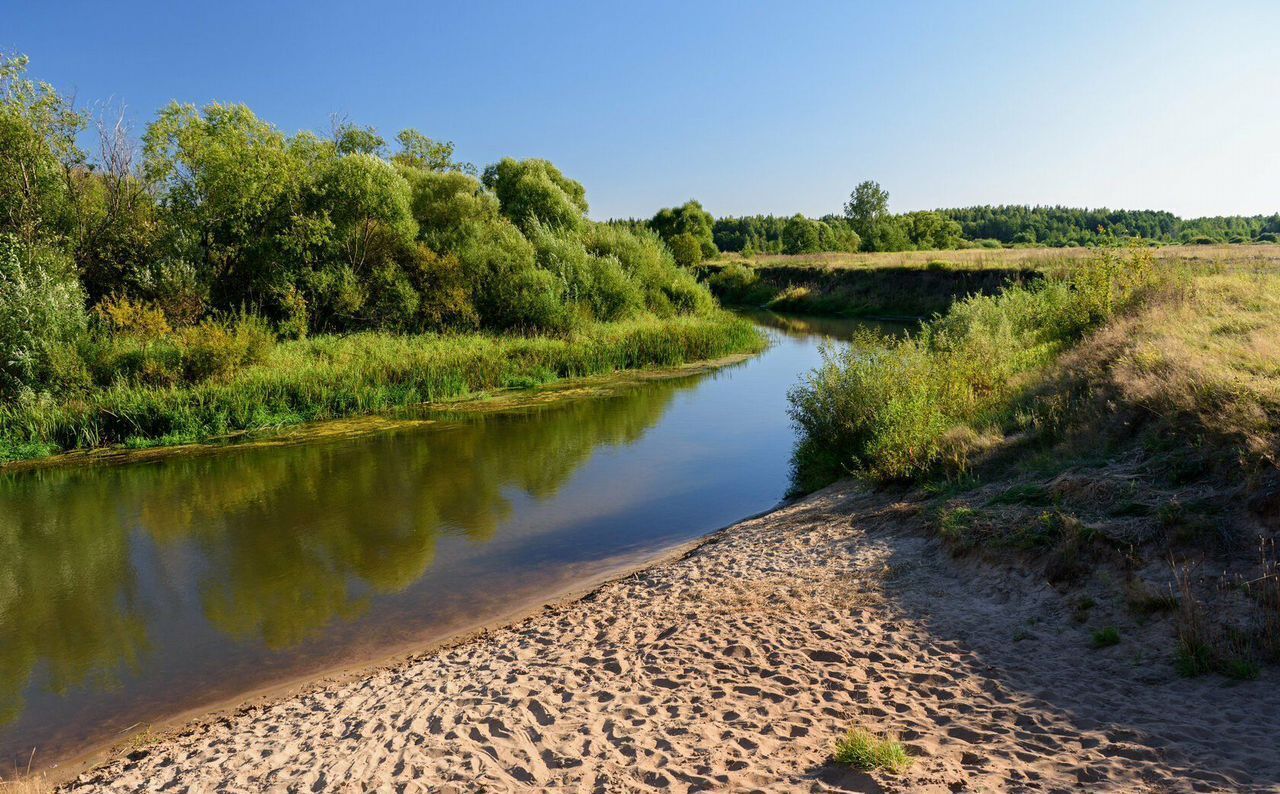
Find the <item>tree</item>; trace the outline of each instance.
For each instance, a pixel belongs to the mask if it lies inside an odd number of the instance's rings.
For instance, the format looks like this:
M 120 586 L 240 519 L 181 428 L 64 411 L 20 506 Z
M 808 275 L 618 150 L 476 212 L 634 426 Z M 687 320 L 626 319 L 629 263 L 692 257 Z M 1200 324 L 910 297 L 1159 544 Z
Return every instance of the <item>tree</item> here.
M 335 119 L 333 125 L 333 140 L 339 154 L 345 155 L 358 153 L 378 156 L 382 156 L 386 146 L 385 140 L 377 134 L 373 127 L 361 127 L 347 121 Z
M 85 157 L 76 144 L 76 136 L 85 125 L 85 119 L 50 84 L 33 82 L 25 77 L 28 60 L 26 56 L 7 57 L 0 54 L 0 231 L 16 234 L 27 243 L 60 238 L 69 232 L 72 224 L 71 173 L 84 165 Z
M 334 240 L 341 249 L 344 261 L 358 271 L 372 264 L 369 259 L 380 254 L 374 248 L 380 243 L 384 246 L 406 246 L 412 243 L 419 229 L 410 212 L 411 193 L 409 184 L 390 164 L 372 154 L 353 154 L 338 159 L 321 179 L 317 195 L 334 229 Z
M 465 239 L 482 233 L 502 218 L 497 197 L 472 176 L 458 172 L 436 172 L 401 167 L 401 173 L 407 180 L 412 190 L 412 212 L 419 226 L 421 238 L 434 250 L 440 252 L 456 251 Z
M 821 250 L 821 224 L 797 213 L 789 219 L 783 228 L 782 234 L 783 252 L 787 254 L 798 254 L 815 252 Z
M 210 286 L 216 303 L 228 309 L 247 303 L 259 304 L 269 295 L 286 287 L 287 272 L 280 268 L 281 243 L 299 209 L 303 186 L 313 177 L 302 157 L 296 155 L 283 134 L 258 118 L 244 105 L 210 104 L 199 110 L 194 105 L 173 103 L 164 109 L 144 134 L 144 175 L 164 196 L 161 203 L 169 229 L 169 242 L 174 256 L 193 262 L 201 279 Z M 313 160 L 336 157 L 335 147 L 312 144 L 308 138 L 306 152 Z
M 858 184 L 844 208 L 846 217 L 855 231 L 864 241 L 874 236 L 873 228 L 888 215 L 888 206 L 889 194 L 875 181 L 867 180 Z
M 914 248 L 921 250 L 940 250 L 956 248 L 962 241 L 961 228 L 959 223 L 938 212 L 923 211 L 905 214 L 902 218 L 907 237 Z
M 690 267 L 698 265 L 702 260 L 702 248 L 699 242 L 693 235 L 686 232 L 682 232 L 670 238 L 666 242 L 672 253 L 677 265 L 684 267 Z
M 540 159 L 518 160 L 505 158 L 498 163 L 488 166 L 483 173 L 482 183 L 498 196 L 501 213 L 525 232 L 535 223 L 558 228 L 581 228 L 588 208 L 584 188 L 580 183 L 565 176 L 550 162 Z
M 697 241 L 701 250 L 702 258 L 714 257 L 718 252 L 714 239 L 714 219 L 697 200 L 690 200 L 678 207 L 661 209 L 648 224 L 669 244 L 674 237 L 681 234 L 689 234 Z
M 83 295 L 70 259 L 63 253 L 44 244 L 26 244 L 12 233 L 0 233 L 0 396 L 13 396 L 24 390 L 37 388 L 48 378 L 51 359 L 61 346 L 72 340 L 84 327 Z
M 475 166 L 469 163 L 460 163 L 453 160 L 455 147 L 452 141 L 436 141 L 424 135 L 415 129 L 409 128 L 402 131 L 395 137 L 401 148 L 392 158 L 395 163 L 408 167 L 422 170 L 440 172 L 457 171 L 471 175 L 475 175 Z

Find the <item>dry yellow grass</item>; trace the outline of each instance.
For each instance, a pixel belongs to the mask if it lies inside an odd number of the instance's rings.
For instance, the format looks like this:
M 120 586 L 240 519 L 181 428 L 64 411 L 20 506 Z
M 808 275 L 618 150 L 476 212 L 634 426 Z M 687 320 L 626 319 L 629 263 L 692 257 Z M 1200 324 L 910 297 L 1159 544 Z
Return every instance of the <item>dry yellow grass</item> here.
M 51 794 L 53 787 L 42 775 L 34 775 L 13 780 L 0 779 L 0 794 Z
M 1280 417 L 1280 274 L 1233 272 L 1194 277 L 1187 294 L 1180 300 L 1158 302 L 1109 332 L 1127 341 L 1115 364 L 1112 377 L 1123 398 L 1162 413 L 1193 417 L 1207 430 L 1238 439 L 1249 456 L 1275 462 L 1278 443 L 1275 418 Z
M 942 261 L 961 269 L 997 269 L 1020 268 L 1052 270 L 1073 265 L 1097 256 L 1097 249 L 1083 248 L 1024 248 L 1020 249 L 975 249 L 866 253 L 830 253 L 791 255 L 758 255 L 746 261 L 755 267 L 802 266 L 865 269 L 892 267 L 924 268 L 931 262 Z M 1152 249 L 1156 264 L 1175 264 L 1186 265 L 1197 271 L 1269 269 L 1280 270 L 1280 244 L 1247 244 L 1249 245 L 1167 246 Z M 729 254 L 724 261 L 738 259 Z

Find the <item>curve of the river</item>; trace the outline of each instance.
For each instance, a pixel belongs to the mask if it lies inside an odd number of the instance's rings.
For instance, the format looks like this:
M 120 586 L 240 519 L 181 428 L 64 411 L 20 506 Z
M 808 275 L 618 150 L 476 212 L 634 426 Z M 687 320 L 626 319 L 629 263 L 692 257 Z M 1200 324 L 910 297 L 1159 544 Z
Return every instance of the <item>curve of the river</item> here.
M 0 766 L 22 769 L 35 750 L 35 768 L 111 740 L 132 728 L 277 684 L 424 644 L 509 613 L 513 605 L 544 601 L 625 564 L 635 564 L 780 501 L 787 489 L 794 432 L 786 416 L 786 391 L 820 361 L 819 344 L 848 336 L 857 323 L 773 319 L 768 321 L 772 347 L 748 361 L 706 374 L 638 383 L 602 396 L 490 413 L 446 416 L 427 427 L 285 447 L 232 449 L 210 456 L 168 459 L 127 466 L 33 471 L 0 478 Z

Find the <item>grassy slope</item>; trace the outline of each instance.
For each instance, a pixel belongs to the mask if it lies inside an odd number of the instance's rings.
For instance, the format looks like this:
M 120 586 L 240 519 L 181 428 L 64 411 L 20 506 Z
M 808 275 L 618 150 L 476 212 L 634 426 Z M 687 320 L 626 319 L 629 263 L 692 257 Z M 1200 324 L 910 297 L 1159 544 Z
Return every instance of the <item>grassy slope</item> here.
M 1027 282 L 1041 275 L 1064 276 L 1098 255 L 1095 248 L 1027 248 L 1023 249 L 977 249 L 875 253 L 828 253 L 801 255 L 759 255 L 749 259 L 727 256 L 703 266 L 703 277 L 722 300 L 727 304 L 766 307 L 779 311 L 846 316 L 926 317 L 946 312 L 954 302 L 971 294 L 997 295 L 1009 282 Z M 1280 269 L 1280 245 L 1226 245 L 1218 246 L 1165 246 L 1150 251 L 1157 267 L 1162 269 L 1231 270 Z
M 567 338 L 484 335 L 411 336 L 371 333 L 280 343 L 260 363 L 235 373 L 225 380 L 187 387 L 161 388 L 123 385 L 64 402 L 40 401 L 0 408 L 0 461 L 37 457 L 62 451 L 120 444 L 143 446 L 188 443 L 239 431 L 383 411 L 410 405 L 465 396 L 490 389 L 529 386 L 557 379 L 607 373 L 630 368 L 672 366 L 760 349 L 764 341 L 749 323 L 721 312 L 710 316 L 641 320 L 592 326 Z
M 820 463 L 849 465 L 854 456 L 872 479 L 904 481 L 922 520 L 961 553 L 1029 555 L 1053 583 L 1079 588 L 1082 622 L 1095 602 L 1112 619 L 1139 623 L 1168 612 L 1179 673 L 1217 672 L 1240 679 L 1257 675 L 1260 661 L 1280 661 L 1280 569 L 1275 548 L 1280 526 L 1280 264 L 1272 247 L 1239 246 L 1202 261 L 1156 256 L 1154 282 L 1123 307 L 1072 330 L 1059 322 L 1080 290 L 1078 286 L 1051 300 L 1010 293 L 957 306 L 934 330 L 890 350 L 877 364 L 847 362 L 817 374 L 799 407 L 816 417 L 814 439 L 844 438 Z

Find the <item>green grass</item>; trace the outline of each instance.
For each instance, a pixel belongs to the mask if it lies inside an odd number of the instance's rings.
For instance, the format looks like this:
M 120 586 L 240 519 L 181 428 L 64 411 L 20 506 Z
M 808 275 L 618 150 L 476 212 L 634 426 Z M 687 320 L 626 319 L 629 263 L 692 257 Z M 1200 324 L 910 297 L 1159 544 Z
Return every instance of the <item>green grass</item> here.
M 587 376 L 645 367 L 668 367 L 763 349 L 764 339 L 748 322 L 723 312 L 706 316 L 639 320 L 590 326 L 567 337 L 492 335 L 488 334 L 411 336 L 377 333 L 322 337 L 276 344 L 259 363 L 237 371 L 225 379 L 184 386 L 158 387 L 124 383 L 59 401 L 44 398 L 0 407 L 0 463 L 63 451 L 123 444 L 134 448 L 201 441 L 226 434 L 385 411 L 411 405 L 465 397 L 493 389 L 526 388 L 558 379 Z
M 892 737 L 878 737 L 864 730 L 852 729 L 837 742 L 833 756 L 836 762 L 846 764 L 865 771 L 881 771 L 896 775 L 902 774 L 912 765 L 913 760 L 902 743 Z
M 972 296 L 923 326 L 917 335 L 875 347 L 868 344 L 828 353 L 823 364 L 791 392 L 792 416 L 803 433 L 794 460 L 797 490 L 810 490 L 848 473 L 863 473 L 877 480 L 910 480 L 942 470 L 956 476 L 967 473 L 972 456 L 996 445 L 1011 433 L 1053 427 L 1067 407 L 1056 397 L 1032 402 L 1032 388 L 1065 351 L 1087 334 L 1139 300 L 1159 282 L 1146 252 L 1134 251 L 1126 258 L 1111 253 L 1066 276 L 1009 288 L 995 296 Z

